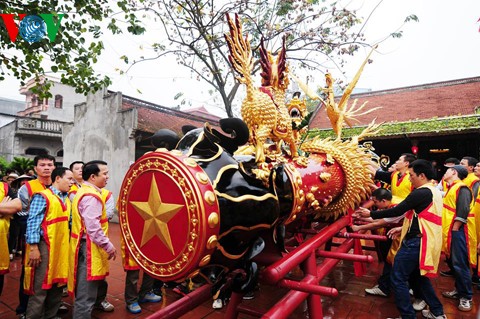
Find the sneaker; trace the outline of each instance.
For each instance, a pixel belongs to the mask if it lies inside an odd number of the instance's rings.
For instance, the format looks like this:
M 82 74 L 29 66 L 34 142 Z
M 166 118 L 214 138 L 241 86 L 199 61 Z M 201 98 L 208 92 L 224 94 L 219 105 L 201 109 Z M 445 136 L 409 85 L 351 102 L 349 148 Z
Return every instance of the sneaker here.
M 243 295 L 245 296 L 241 297 L 244 299 L 242 300 L 251 300 L 255 298 L 254 291 L 252 291 L 254 290 L 250 291 Z
M 223 307 L 223 301 L 220 299 L 216 299 L 213 301 L 212 308 L 215 309 L 222 309 Z
M 461 311 L 470 311 L 472 308 L 472 300 L 470 299 L 471 300 L 462 297 L 459 302 L 458 309 Z
M 414 294 L 412 289 L 409 289 L 409 293 L 412 297 Z
M 412 305 L 415 311 L 419 311 L 423 310 L 426 306 L 426 302 L 424 300 L 420 299 L 414 299 Z
M 9 258 L 11 262 L 12 261 L 14 257 L 14 255 L 13 254 L 9 254 Z
M 461 297 L 458 294 L 457 290 L 456 289 L 452 290 L 454 291 L 442 292 L 442 296 L 443 296 L 447 298 L 454 299 L 458 299 Z
M 159 302 L 162 300 L 162 296 L 157 295 L 152 292 L 148 292 L 140 301 L 139 299 L 139 303 L 144 303 L 148 302 L 153 303 Z
M 379 285 L 373 286 L 375 287 L 365 289 L 365 292 L 370 295 L 375 295 L 380 296 L 387 297 L 387 294 L 382 291 L 379 287 Z
M 26 314 L 25 313 L 23 314 L 18 314 L 18 319 L 26 319 Z
M 68 309 L 65 303 L 62 302 L 62 303 L 59 307 L 57 311 L 57 315 L 60 314 L 64 314 L 68 313 L 69 310 Z
M 129 304 L 127 304 L 126 308 L 129 312 L 133 314 L 137 314 L 141 312 L 142 310 L 138 303 L 136 301 L 135 303 Z
M 454 277 L 454 271 L 452 270 L 448 270 L 446 271 L 440 271 L 440 275 L 446 277 Z
M 96 304 L 95 309 L 98 309 L 104 312 L 113 312 L 114 310 L 114 306 L 106 300 L 103 301 L 99 304 L 101 305 L 97 305 Z
M 436 316 L 428 310 L 422 310 L 422 315 L 424 318 L 433 319 L 447 319 L 446 315 L 444 314 L 437 316 Z

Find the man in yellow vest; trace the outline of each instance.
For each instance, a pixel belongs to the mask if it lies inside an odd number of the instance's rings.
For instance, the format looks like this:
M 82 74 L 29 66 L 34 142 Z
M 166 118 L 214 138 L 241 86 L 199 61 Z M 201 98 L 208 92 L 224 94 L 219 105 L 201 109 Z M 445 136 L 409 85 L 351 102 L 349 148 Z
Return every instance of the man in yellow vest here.
M 391 277 L 391 283 L 394 291 L 396 305 L 402 318 L 416 318 L 415 311 L 410 301 L 409 286 L 409 279 L 414 280 L 418 283 L 423 300 L 428 304 L 430 310 L 422 310 L 422 315 L 427 318 L 445 318 L 442 304 L 436 295 L 429 278 L 437 275 L 442 243 L 442 197 L 439 190 L 435 188 L 431 182 L 435 172 L 430 162 L 420 159 L 409 164 L 409 177 L 414 190 L 399 204 L 392 208 L 371 212 L 361 212 L 362 217 L 371 217 L 375 219 L 405 215 L 401 232 L 401 245 L 395 257 Z
M 449 184 L 449 188 L 443 200 L 443 214 L 442 218 L 443 238 L 443 243 L 442 248 L 445 254 L 450 257 L 455 277 L 455 288 L 453 291 L 443 292 L 442 295 L 447 298 L 460 299 L 458 309 L 462 311 L 470 311 L 472 308 L 472 283 L 470 277 L 470 265 L 474 266 L 476 263 L 476 237 L 474 216 L 470 213 L 472 206 L 472 195 L 470 189 L 461 181 L 469 174 L 463 165 L 454 165 L 446 171 L 444 177 L 445 181 Z
M 21 202 L 22 206 L 22 210 L 17 213 L 20 217 L 19 221 L 23 224 L 19 236 L 25 236 L 30 202 L 34 194 L 42 191 L 51 185 L 51 174 L 55 166 L 55 157 L 48 155 L 39 155 L 34 158 L 34 171 L 36 172 L 37 178 L 26 182 L 26 183 L 19 188 L 17 195 Z M 24 293 L 25 270 L 27 270 L 30 266 L 24 263 L 20 279 L 19 301 L 19 305 L 16 309 L 16 314 L 23 315 L 25 314 L 28 302 L 28 295 Z M 25 249 L 23 249 L 25 255 L 26 253 Z M 27 282 L 30 278 L 26 278 Z
M 69 192 L 69 197 L 72 202 L 78 190 L 82 185 L 84 181 L 82 174 L 84 163 L 83 161 L 73 161 L 69 167 L 73 174 L 74 178 L 74 184 L 71 188 Z M 106 299 L 107 295 L 108 288 L 108 284 L 106 280 L 103 280 L 99 286 L 99 289 L 97 295 L 97 299 L 95 303 L 94 308 L 105 312 L 110 312 L 114 311 L 114 306 Z M 102 198 L 106 207 L 106 211 L 109 222 L 111 220 L 114 214 L 115 205 L 113 197 L 111 192 L 104 188 L 102 190 Z M 64 291 L 64 295 L 68 295 L 68 292 Z
M 480 180 L 474 173 L 474 169 L 479 162 L 476 158 L 468 156 L 464 156 L 460 162 L 460 164 L 466 168 L 468 172 L 467 177 L 462 181 L 471 189 L 473 197 L 474 201 L 478 197 L 480 185 Z M 473 270 L 473 274 L 471 279 L 474 284 L 479 285 L 480 281 L 478 274 L 478 264 Z M 480 214 L 475 214 L 476 225 L 480 225 Z
M 73 182 L 73 174 L 68 168 L 60 167 L 54 169 L 51 176 L 53 183 L 49 188 L 33 195 L 28 216 L 26 237 L 27 247 L 25 262 L 30 266 L 26 272 L 25 278 L 31 279 L 24 283 L 24 290 L 30 295 L 26 314 L 26 318 L 30 319 L 51 318 L 55 317 L 61 304 L 63 286 L 67 283 L 69 246 L 69 223 L 71 204 L 68 198 L 68 192 Z
M 10 262 L 8 241 L 10 221 L 11 215 L 21 210 L 21 203 L 19 199 L 9 200 L 15 196 L 10 188 L 7 183 L 0 182 L 0 295 L 2 294 L 4 282 L 4 275 L 9 272 L 9 268 Z
M 99 286 L 109 273 L 109 259 L 115 259 L 117 254 L 116 249 L 108 237 L 108 222 L 105 205 L 102 196 L 102 189 L 106 186 L 108 179 L 108 167 L 105 161 L 91 161 L 84 165 L 82 173 L 84 183 L 75 196 L 72 206 L 72 226 L 70 244 L 70 270 L 68 284 L 69 292 L 75 295 L 73 318 L 78 319 L 90 318 L 97 296 Z
M 71 163 L 69 167 L 73 174 L 74 178 L 74 184 L 71 188 L 69 192 L 69 197 L 73 202 L 73 197 L 81 186 L 83 184 L 82 169 L 84 165 L 84 162 L 80 161 L 75 161 Z
M 410 163 L 416 160 L 416 156 L 410 153 L 403 153 L 395 163 L 395 168 L 396 170 L 392 173 L 378 170 L 375 175 L 375 180 L 379 180 L 386 183 L 391 185 L 391 189 L 392 195 L 398 197 L 402 199 L 406 198 L 412 190 L 412 185 L 409 179 L 409 173 L 408 168 Z

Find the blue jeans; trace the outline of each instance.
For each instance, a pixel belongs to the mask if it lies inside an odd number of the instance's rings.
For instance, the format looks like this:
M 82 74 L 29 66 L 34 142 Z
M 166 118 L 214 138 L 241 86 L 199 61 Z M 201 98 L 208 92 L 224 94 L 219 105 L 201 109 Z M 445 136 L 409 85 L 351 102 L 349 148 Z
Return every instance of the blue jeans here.
M 396 305 L 403 319 L 407 318 L 416 319 L 416 314 L 411 302 L 409 292 L 409 278 L 418 284 L 418 291 L 420 296 L 428 305 L 431 311 L 436 317 L 444 314 L 442 305 L 436 295 L 429 278 L 420 275 L 419 262 L 420 242 L 421 238 L 416 237 L 409 239 L 404 239 L 398 252 L 395 257 L 393 268 L 391 274 L 391 287 L 394 292 Z
M 468 299 L 472 299 L 472 285 L 471 278 L 469 261 L 467 249 L 467 245 L 464 231 L 463 227 L 456 231 L 451 230 L 451 243 L 450 254 L 455 276 L 455 287 L 460 297 Z

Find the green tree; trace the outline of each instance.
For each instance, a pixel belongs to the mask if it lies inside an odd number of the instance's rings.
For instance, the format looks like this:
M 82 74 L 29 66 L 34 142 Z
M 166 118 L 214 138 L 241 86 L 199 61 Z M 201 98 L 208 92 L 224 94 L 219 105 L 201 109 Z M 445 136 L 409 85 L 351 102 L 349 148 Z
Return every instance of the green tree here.
M 34 165 L 34 161 L 32 159 L 21 157 L 14 157 L 13 161 L 9 163 L 9 168 L 15 170 L 21 174 L 25 174 L 28 170 L 33 169 Z
M 139 25 L 137 17 L 132 13 L 132 8 L 136 5 L 134 1 L 122 0 L 115 2 L 104 0 L 82 0 L 50 1 L 42 0 L 36 1 L 4 0 L 0 3 L 0 14 L 14 14 L 14 20 L 18 26 L 20 20 L 17 14 L 22 13 L 29 15 L 53 14 L 53 23 L 61 23 L 54 41 L 46 37 L 41 41 L 30 43 L 25 40 L 19 35 L 15 38 L 15 42 L 11 41 L 9 34 L 6 30 L 5 17 L 0 18 L 0 81 L 4 79 L 6 75 L 12 75 L 21 80 L 23 86 L 25 81 L 35 76 L 38 80 L 41 75 L 51 72 L 60 74 L 61 82 L 76 88 L 77 93 L 86 93 L 97 90 L 112 83 L 110 78 L 96 73 L 93 67 L 104 48 L 101 38 L 105 31 L 111 32 L 115 34 L 121 33 L 123 29 L 133 34 L 142 34 L 145 29 Z M 45 85 L 39 86 L 34 90 L 42 96 L 49 96 L 48 90 L 51 85 L 48 81 Z M 121 12 L 119 16 L 114 10 Z M 118 7 L 111 7 L 113 3 Z
M 255 54 L 261 38 L 263 36 L 273 52 L 279 49 L 282 36 L 286 35 L 287 58 L 290 64 L 302 68 L 325 71 L 322 63 L 326 61 L 334 61 L 339 67 L 343 66 L 346 57 L 353 54 L 363 45 L 368 45 L 365 41 L 361 26 L 362 21 L 355 12 L 341 7 L 336 1 L 314 0 L 278 0 L 274 1 L 252 0 L 209 1 L 204 0 L 144 0 L 135 10 L 151 21 L 158 21 L 167 36 L 167 42 L 160 42 L 151 44 L 155 54 L 149 57 L 143 56 L 136 60 L 124 56 L 124 60 L 128 65 L 127 71 L 134 65 L 140 62 L 156 59 L 166 55 L 174 55 L 180 65 L 186 67 L 200 80 L 208 83 L 221 98 L 228 116 L 233 117 L 232 102 L 240 85 L 234 79 L 234 74 L 228 62 L 228 51 L 223 34 L 229 30 L 225 20 L 226 13 L 238 13 L 242 20 L 245 34 L 249 36 Z M 395 37 L 401 36 L 401 32 L 397 30 Z M 258 71 L 258 65 L 253 68 Z M 409 18 L 415 20 L 415 16 Z
M 5 174 L 5 170 L 8 168 L 8 164 L 7 160 L 3 157 L 0 156 L 0 174 L 3 175 Z

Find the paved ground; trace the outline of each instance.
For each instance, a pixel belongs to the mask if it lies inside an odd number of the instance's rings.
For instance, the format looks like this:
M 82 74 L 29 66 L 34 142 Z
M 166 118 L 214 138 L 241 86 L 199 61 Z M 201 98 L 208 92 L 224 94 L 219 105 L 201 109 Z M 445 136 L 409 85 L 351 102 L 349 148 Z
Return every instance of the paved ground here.
M 374 285 L 381 270 L 381 264 L 375 262 L 367 266 L 367 274 L 361 277 L 354 277 L 352 262 L 340 262 L 331 274 L 321 284 L 339 289 L 339 296 L 335 298 L 323 297 L 322 301 L 324 318 L 330 318 L 341 319 L 345 318 L 366 319 L 384 318 L 398 316 L 393 297 L 389 298 L 366 296 L 364 290 Z M 92 317 L 102 319 L 113 318 L 118 319 L 129 318 L 146 318 L 155 311 L 178 299 L 177 295 L 170 290 L 166 289 L 166 297 L 162 303 L 144 305 L 142 313 L 138 315 L 132 315 L 126 311 L 123 295 L 124 289 L 124 272 L 122 268 L 120 258 L 111 263 L 111 274 L 108 278 L 109 287 L 108 294 L 108 299 L 115 307 L 115 311 L 111 313 L 94 312 Z M 11 265 L 11 272 L 6 276 L 3 294 L 0 298 L 0 319 L 12 319 L 16 318 L 14 310 L 18 302 L 18 293 L 20 270 L 20 258 L 17 257 Z M 259 309 L 267 309 L 277 301 L 287 290 L 275 287 L 261 286 L 254 299 L 244 302 Z M 480 303 L 480 290 L 474 289 L 474 308 L 471 312 L 465 313 L 458 311 L 456 301 L 440 297 L 444 305 L 445 311 L 449 319 L 480 319 L 476 314 Z M 203 318 L 212 319 L 223 318 L 225 309 L 221 310 L 215 310 L 211 308 L 211 300 L 185 314 L 182 319 L 192 318 L 197 319 Z M 437 293 L 453 289 L 453 278 L 440 277 L 432 281 Z M 110 235 L 115 245 L 119 247 L 120 230 L 117 224 L 111 224 Z M 298 309 L 290 318 L 306 318 L 302 309 Z M 68 297 L 63 300 L 71 306 L 72 300 Z M 253 318 L 246 315 L 242 315 L 238 318 Z M 62 318 L 71 318 L 70 312 Z M 445 267 L 443 262 L 440 267 Z M 422 318 L 419 313 L 418 318 Z

